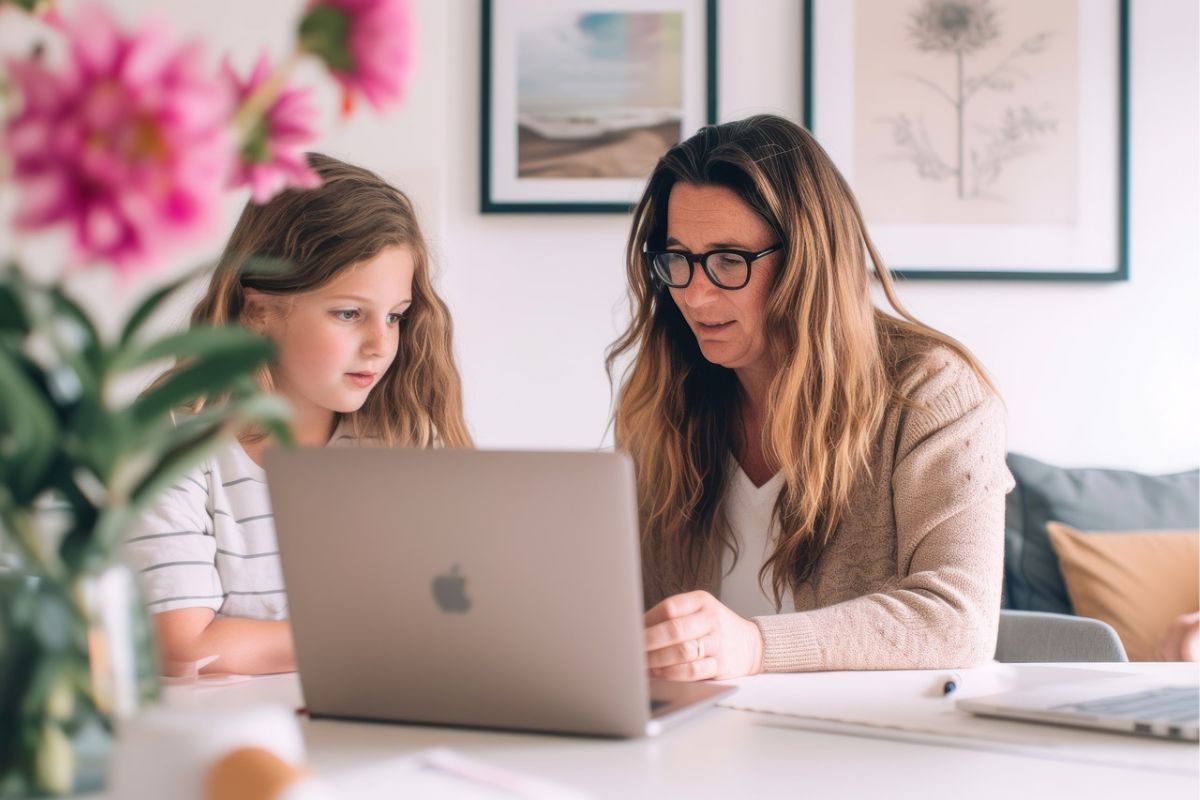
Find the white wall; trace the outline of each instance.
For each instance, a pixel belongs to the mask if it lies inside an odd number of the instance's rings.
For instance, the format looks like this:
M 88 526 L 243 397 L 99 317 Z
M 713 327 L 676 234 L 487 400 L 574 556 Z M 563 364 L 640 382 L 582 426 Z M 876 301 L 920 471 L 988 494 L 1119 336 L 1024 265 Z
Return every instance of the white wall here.
M 909 282 L 900 296 L 918 317 L 966 342 L 989 368 L 1007 399 L 1010 448 L 1066 465 L 1122 466 L 1156 472 L 1193 466 L 1200 460 L 1200 201 L 1199 14 L 1194 0 L 1156 0 L 1132 4 L 1130 282 L 1109 285 L 996 282 Z M 478 215 L 478 102 L 473 90 L 478 68 L 475 4 L 463 2 L 450 13 L 449 36 L 463 44 L 448 64 L 448 86 L 461 87 L 448 107 L 453 157 L 469 160 L 449 173 L 445 209 L 446 286 L 458 315 L 462 361 L 468 384 L 470 417 L 481 445 L 593 446 L 607 421 L 608 386 L 599 367 L 604 347 L 616 333 L 621 292 L 621 250 L 628 227 L 624 216 Z M 802 96 L 801 4 L 795 0 L 725 0 L 720 21 L 720 117 L 725 120 L 765 111 L 800 119 Z M 577 255 L 567 262 L 546 252 L 560 247 Z M 524 287 L 511 286 L 513 275 L 523 276 Z
M 1200 460 L 1200 424 L 1196 410 L 1200 387 L 1200 155 L 1199 14 L 1194 0 L 1154 0 L 1132 4 L 1131 281 L 1123 284 L 909 283 L 901 295 L 917 316 L 966 342 L 990 369 L 1008 399 L 1011 448 L 1061 464 L 1122 466 L 1154 471 L 1193 466 Z M 381 117 L 363 109 L 348 123 L 335 119 L 336 93 L 326 86 L 320 93 L 329 123 L 321 148 L 378 170 L 415 196 L 442 271 L 441 286 L 456 316 L 458 352 L 466 385 L 468 420 L 481 446 L 596 447 L 603 441 L 609 414 L 609 388 L 602 366 L 604 349 L 617 334 L 624 318 L 622 251 L 629 222 L 624 215 L 479 215 L 479 20 L 476 0 L 418 0 L 419 58 L 405 105 Z M 760 111 L 800 118 L 802 35 L 799 0 L 724 0 L 720 23 L 720 117 L 728 120 Z M 247 64 L 264 44 L 279 55 L 303 0 L 211 0 L 202 4 L 172 4 L 166 14 L 174 25 L 231 51 L 239 63 Z M 102 315 L 114 318 L 152 279 L 124 287 L 104 278 L 84 278 L 80 283 Z M 163 4 L 150 0 L 108 2 L 126 19 L 139 19 Z M 13 53 L 25 31 L 5 20 L 0 26 L 0 53 Z M 168 273 L 220 249 L 220 235 L 170 264 Z M 41 262 L 49 251 L 36 242 L 25 251 Z M 231 198 L 226 216 L 230 226 L 243 197 Z M 301 73 L 318 81 L 316 68 Z
M 1010 410 L 1010 448 L 1063 464 L 1125 466 L 1154 471 L 1195 466 L 1200 456 L 1200 205 L 1200 58 L 1198 52 L 1200 13 L 1194 0 L 1154 0 L 1131 3 L 1130 168 L 1130 279 L 1128 283 L 1032 285 L 999 282 L 975 286 L 949 284 L 905 286 L 904 296 L 915 314 L 971 345 L 997 378 Z

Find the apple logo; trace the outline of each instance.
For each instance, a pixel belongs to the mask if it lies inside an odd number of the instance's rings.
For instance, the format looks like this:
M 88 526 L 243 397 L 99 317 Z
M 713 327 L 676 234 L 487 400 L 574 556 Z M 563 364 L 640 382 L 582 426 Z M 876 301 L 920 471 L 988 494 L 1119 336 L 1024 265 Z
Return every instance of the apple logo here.
M 470 608 L 471 602 L 465 592 L 466 578 L 459 574 L 459 565 L 455 564 L 450 573 L 436 576 L 432 582 L 432 592 L 436 603 L 441 611 L 453 613 L 466 613 Z

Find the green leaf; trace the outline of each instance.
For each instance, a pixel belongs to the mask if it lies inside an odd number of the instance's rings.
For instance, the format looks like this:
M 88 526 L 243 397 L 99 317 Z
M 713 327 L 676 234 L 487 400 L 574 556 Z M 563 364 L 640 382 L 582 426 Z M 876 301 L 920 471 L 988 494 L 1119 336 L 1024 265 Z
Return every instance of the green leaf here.
M 75 323 L 84 336 L 83 346 L 80 350 L 90 366 L 97 371 L 100 366 L 103 348 L 103 341 L 101 336 L 87 312 L 72 298 L 63 291 L 61 287 L 56 286 L 51 289 L 51 296 L 57 311 L 63 314 Z
M 15 289 L 6 275 L 0 282 L 0 333 L 14 332 L 23 336 L 29 332 L 29 321 L 19 300 Z
M 254 396 L 229 402 L 183 418 L 178 427 L 169 437 L 162 437 L 154 450 L 138 453 L 128 466 L 123 468 L 117 483 L 132 486 L 127 492 L 127 500 L 118 506 L 102 510 L 91 552 L 100 560 L 114 550 L 127 530 L 129 522 L 146 509 L 164 491 L 181 480 L 192 469 L 227 445 L 230 437 L 250 425 L 262 426 L 284 443 L 291 443 L 287 422 L 291 415 L 290 404 L 281 396 L 261 393 Z M 124 491 L 118 486 L 113 487 L 118 491 Z
M 63 447 L 69 459 L 79 464 L 85 465 L 93 471 L 101 481 L 107 481 L 127 442 L 130 425 L 126 415 L 111 412 L 106 407 L 88 397 L 79 404 L 69 419 L 67 429 L 64 433 Z
M 16 355 L 4 347 L 0 347 L 0 386 L 4 387 L 4 401 L 0 406 L 0 471 L 4 473 L 6 483 L 18 503 L 31 501 L 41 485 L 44 474 L 53 458 L 59 439 L 59 426 L 52 407 L 19 364 Z
M 192 329 L 185 337 L 170 343 L 180 354 L 188 357 L 188 361 L 156 387 L 149 390 L 129 408 L 134 425 L 143 425 L 200 397 L 217 397 L 241 383 L 258 368 L 273 358 L 274 346 L 271 340 L 255 336 L 240 329 Z M 205 336 L 196 336 L 203 331 Z
M 220 425 L 210 422 L 194 427 L 182 427 L 179 435 L 146 474 L 145 480 L 131 493 L 132 506 L 141 507 L 152 502 L 158 493 L 182 479 L 188 470 L 228 443 L 227 437 L 251 425 L 278 427 L 290 418 L 290 406 L 279 396 L 263 395 L 241 403 L 230 404 L 227 417 Z
M 219 403 L 194 414 L 180 413 L 172 420 L 166 417 L 167 428 L 160 425 L 150 426 L 154 435 L 146 437 L 135 449 L 131 449 L 121 467 L 120 484 L 135 487 L 127 494 L 136 501 L 155 477 L 161 477 L 170 485 L 183 478 L 184 473 L 195 465 L 177 464 L 185 472 L 174 475 L 161 476 L 172 453 L 209 438 L 219 438 L 237 434 L 249 426 L 282 426 L 288 439 L 286 422 L 290 419 L 291 409 L 286 399 L 278 395 L 257 392 L 252 396 L 236 398 Z
M 69 574 L 78 574 L 82 572 L 89 544 L 93 537 L 98 515 L 97 506 L 78 488 L 74 472 L 79 469 L 78 461 L 60 453 L 47 477 L 46 490 L 56 492 L 63 506 L 61 513 L 68 513 L 71 517 L 70 527 L 58 544 L 58 556 Z
M 76 638 L 76 617 L 63 591 L 43 591 L 36 609 L 33 623 L 34 631 L 42 648 L 48 652 L 62 652 L 68 650 Z M 48 587 L 53 585 L 47 582 Z
M 142 301 L 128 319 L 118 339 L 118 348 L 123 351 L 128 347 L 147 322 L 165 301 L 190 283 L 202 277 L 213 269 L 212 264 L 206 264 L 155 290 Z M 262 256 L 252 256 L 245 259 L 240 268 L 241 277 L 251 277 L 270 276 L 289 273 L 292 264 L 286 260 Z
M 127 321 L 118 339 L 118 348 L 124 350 L 163 302 L 187 285 L 211 270 L 211 265 L 204 265 L 155 290 L 138 305 Z
M 240 348 L 248 342 L 262 342 L 263 338 L 239 326 L 221 326 L 199 325 L 177 333 L 171 334 L 142 346 L 133 345 L 117 352 L 111 365 L 112 373 L 117 374 L 142 367 L 164 359 L 182 361 L 193 358 L 203 358 Z
M 331 71 L 348 73 L 353 71 L 354 61 L 348 46 L 349 20 L 345 12 L 340 9 L 324 5 L 314 5 L 302 19 L 299 28 L 299 49 L 317 55 Z

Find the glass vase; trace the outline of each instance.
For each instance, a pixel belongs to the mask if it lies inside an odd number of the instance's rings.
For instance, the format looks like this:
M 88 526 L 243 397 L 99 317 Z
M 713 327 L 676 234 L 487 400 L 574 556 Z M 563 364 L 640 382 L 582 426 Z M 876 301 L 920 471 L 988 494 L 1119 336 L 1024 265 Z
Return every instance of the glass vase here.
M 115 723 L 158 696 L 158 671 L 149 618 L 132 573 L 126 565 L 114 564 L 94 572 L 57 579 L 14 572 L 0 573 L 0 797 L 55 796 L 103 789 Z

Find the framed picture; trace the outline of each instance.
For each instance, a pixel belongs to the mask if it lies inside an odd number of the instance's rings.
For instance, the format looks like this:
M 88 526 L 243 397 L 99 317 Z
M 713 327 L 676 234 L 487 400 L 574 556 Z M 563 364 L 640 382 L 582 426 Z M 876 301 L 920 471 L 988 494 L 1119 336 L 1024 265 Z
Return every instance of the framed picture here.
M 1127 230 L 1128 134 L 1128 1 L 1121 0 L 805 0 L 805 123 L 832 157 L 853 188 L 886 265 L 898 275 L 919 278 L 1127 281 L 1128 275 Z
M 486 212 L 629 212 L 660 155 L 703 125 L 716 121 L 716 0 L 557 0 L 482 0 L 482 98 L 481 211 Z

